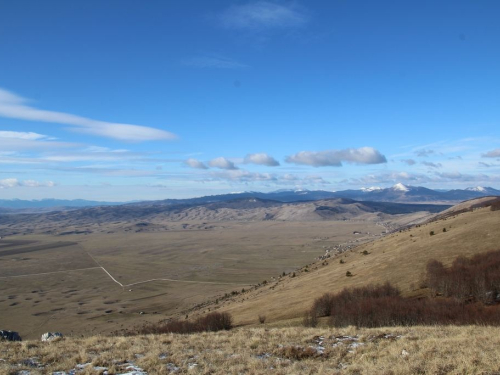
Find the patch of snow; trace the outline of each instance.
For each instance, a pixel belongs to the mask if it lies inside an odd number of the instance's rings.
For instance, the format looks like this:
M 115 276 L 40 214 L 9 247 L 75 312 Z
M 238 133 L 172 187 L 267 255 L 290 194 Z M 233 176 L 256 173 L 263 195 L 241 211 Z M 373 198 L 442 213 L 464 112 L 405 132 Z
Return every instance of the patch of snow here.
M 467 188 L 465 189 L 469 191 L 482 192 L 486 192 L 486 189 L 484 187 L 478 186 L 477 187 L 473 187 Z
M 367 187 L 369 188 L 362 187 L 360 190 L 364 192 L 370 192 L 380 190 L 384 190 L 380 187 L 373 186 L 371 187 Z
M 408 192 L 410 189 L 403 184 L 401 183 L 396 183 L 392 188 L 392 189 L 397 191 Z

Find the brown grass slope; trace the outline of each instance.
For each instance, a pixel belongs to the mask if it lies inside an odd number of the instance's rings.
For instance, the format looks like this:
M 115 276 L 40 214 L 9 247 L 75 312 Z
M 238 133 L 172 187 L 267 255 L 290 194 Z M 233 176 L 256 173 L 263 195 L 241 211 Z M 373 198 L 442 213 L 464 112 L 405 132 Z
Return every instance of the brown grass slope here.
M 357 287 L 372 284 L 380 284 L 388 281 L 400 289 L 405 296 L 413 296 L 426 295 L 429 291 L 421 288 L 426 264 L 430 259 L 436 259 L 448 266 L 458 255 L 468 256 L 500 248 L 500 211 L 493 211 L 486 207 L 415 227 L 406 231 L 398 232 L 372 242 L 360 246 L 351 251 L 311 265 L 296 272 L 296 277 L 286 276 L 264 286 L 243 294 L 227 302 L 210 305 L 204 308 L 218 309 L 230 312 L 234 317 L 236 324 L 256 324 L 259 315 L 265 315 L 268 323 L 301 317 L 311 306 L 314 300 L 326 292 L 337 292 L 346 287 Z M 353 273 L 352 277 L 345 276 L 347 271 Z M 436 235 L 429 235 L 432 230 Z M 341 265 L 340 258 L 345 262 Z

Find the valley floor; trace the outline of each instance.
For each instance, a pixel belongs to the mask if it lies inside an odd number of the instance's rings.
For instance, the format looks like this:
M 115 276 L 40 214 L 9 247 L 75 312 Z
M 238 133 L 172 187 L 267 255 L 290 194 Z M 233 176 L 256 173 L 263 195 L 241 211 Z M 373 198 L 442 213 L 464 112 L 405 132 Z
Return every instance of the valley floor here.
M 273 328 L 264 326 L 257 328 L 241 328 L 225 332 L 178 335 L 173 334 L 123 337 L 66 338 L 53 342 L 35 341 L 0 343 L 0 374 L 50 374 L 54 373 L 111 374 L 129 373 L 140 374 L 179 373 L 208 374 L 429 374 L 500 374 L 500 328 L 480 326 L 393 327 L 373 329 L 358 329 L 350 327 L 344 329 L 291 327 L 285 328 Z

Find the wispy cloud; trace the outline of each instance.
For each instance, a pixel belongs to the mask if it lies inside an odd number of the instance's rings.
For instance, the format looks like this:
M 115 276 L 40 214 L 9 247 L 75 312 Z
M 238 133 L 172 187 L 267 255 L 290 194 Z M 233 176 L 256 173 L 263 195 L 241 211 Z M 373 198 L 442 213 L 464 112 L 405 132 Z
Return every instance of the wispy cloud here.
M 209 161 L 209 166 L 212 167 L 228 170 L 234 170 L 238 169 L 234 164 L 233 162 L 223 157 L 219 157 Z
M 185 163 L 186 165 L 192 168 L 199 169 L 208 169 L 208 167 L 202 162 L 198 160 L 193 158 L 190 158 L 185 161 Z
M 417 164 L 415 163 L 417 162 L 413 159 L 403 159 L 405 160 L 401 160 L 401 161 L 410 166 Z
M 9 91 L 0 88 L 0 116 L 10 118 L 32 121 L 62 124 L 73 126 L 72 130 L 84 133 L 125 141 L 171 140 L 177 138 L 174 134 L 166 131 L 146 126 L 106 122 L 87 118 L 62 112 L 58 112 L 38 109 L 26 104 L 27 100 Z
M 8 179 L 4 179 L 0 180 L 0 189 L 3 189 L 19 187 L 52 187 L 56 184 L 52 181 L 48 181 L 42 182 L 34 180 L 27 180 L 21 181 L 16 178 L 6 178 Z
M 363 147 L 358 149 L 330 150 L 316 152 L 314 151 L 303 151 L 287 157 L 286 162 L 290 163 L 308 165 L 315 167 L 334 166 L 338 167 L 342 166 L 342 162 L 345 162 L 359 164 L 377 164 L 386 163 L 387 161 L 386 157 L 377 150 L 371 147 Z
M 248 163 L 267 166 L 279 166 L 280 164 L 278 161 L 271 156 L 266 153 L 256 153 L 252 154 L 247 154 L 245 158 L 244 159 L 244 163 Z
M 431 155 L 435 154 L 435 151 L 430 149 L 422 149 L 420 150 L 416 150 L 415 152 L 416 156 L 421 157 L 427 157 Z
M 441 163 L 437 163 L 429 162 L 424 161 L 424 162 L 420 163 L 428 167 L 433 168 L 441 168 L 442 166 L 442 164 Z
M 250 67 L 247 65 L 242 63 L 235 60 L 223 57 L 217 56 L 198 56 L 182 61 L 183 65 L 198 68 L 204 68 L 227 69 L 244 69 Z
M 214 179 L 221 180 L 225 180 L 237 183 L 243 183 L 247 184 L 254 183 L 264 183 L 272 185 L 284 185 L 303 186 L 326 185 L 331 183 L 322 178 L 321 176 L 314 175 L 301 177 L 291 174 L 286 174 L 282 175 L 273 173 L 264 173 L 252 172 L 245 170 L 239 169 L 237 170 L 230 170 L 218 172 L 211 172 L 210 174 Z
M 239 5 L 233 5 L 221 13 L 218 18 L 221 24 L 227 28 L 239 30 L 255 30 L 257 31 L 269 29 L 279 29 L 295 27 L 300 27 L 307 23 L 310 18 L 303 8 L 299 7 L 296 3 L 282 4 L 265 1 L 257 1 Z
M 55 139 L 46 135 L 36 133 L 32 132 L 28 132 L 6 131 L 0 131 L 0 138 L 18 139 L 29 140 L 53 139 Z

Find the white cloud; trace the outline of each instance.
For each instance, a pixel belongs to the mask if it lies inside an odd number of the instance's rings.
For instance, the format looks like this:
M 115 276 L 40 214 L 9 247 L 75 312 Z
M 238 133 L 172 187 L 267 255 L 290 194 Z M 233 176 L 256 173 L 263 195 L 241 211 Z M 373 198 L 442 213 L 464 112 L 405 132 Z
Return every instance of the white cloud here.
M 199 169 L 208 169 L 208 167 L 202 162 L 198 160 L 193 158 L 190 158 L 185 161 L 185 163 L 186 165 L 192 168 Z
M 34 180 L 26 180 L 22 182 L 22 186 L 31 187 L 51 187 L 55 186 L 55 183 L 53 181 L 49 181 L 41 182 Z
M 330 150 L 317 152 L 311 151 L 303 151 L 287 157 L 286 160 L 289 163 L 308 165 L 315 167 L 328 166 L 342 166 L 342 162 L 346 162 L 360 164 L 378 164 L 387 162 L 386 158 L 377 150 L 371 147 L 363 147 L 358 149 Z
M 198 68 L 206 68 L 229 69 L 242 69 L 250 67 L 245 64 L 239 62 L 232 59 L 222 57 L 212 56 L 199 56 L 182 61 L 184 65 L 193 67 Z
M 234 163 L 227 159 L 223 157 L 219 157 L 209 161 L 209 166 L 212 167 L 229 170 L 234 170 L 238 169 L 234 164 Z
M 248 163 L 260 165 L 271 166 L 279 166 L 280 164 L 278 161 L 266 153 L 255 153 L 253 154 L 247 154 L 245 158 L 244 157 L 244 162 L 248 164 Z
M 52 139 L 54 139 L 45 135 L 40 134 L 32 132 L 28 132 L 6 131 L 0 131 L 0 138 L 16 139 L 31 140 Z
M 23 120 L 63 124 L 74 126 L 73 130 L 89 134 L 111 138 L 124 141 L 171 140 L 177 138 L 174 134 L 166 131 L 154 128 L 138 125 L 104 122 L 61 112 L 42 110 L 26 105 L 27 100 L 8 91 L 0 88 L 0 116 L 5 117 Z
M 500 148 L 496 149 L 495 149 L 484 154 L 481 156 L 484 157 L 493 158 L 500 157 Z
M 14 178 L 6 178 L 8 179 L 4 179 L 0 180 L 0 189 L 3 189 L 19 187 L 52 187 L 56 184 L 52 181 L 48 181 L 42 182 L 34 180 L 29 180 L 19 181 L 18 179 Z
M 265 1 L 258 1 L 240 5 L 233 5 L 226 10 L 219 16 L 219 20 L 223 26 L 231 29 L 246 30 L 280 29 L 294 27 L 298 27 L 303 25 L 308 22 L 309 17 L 304 11 L 295 4 L 281 4 Z

